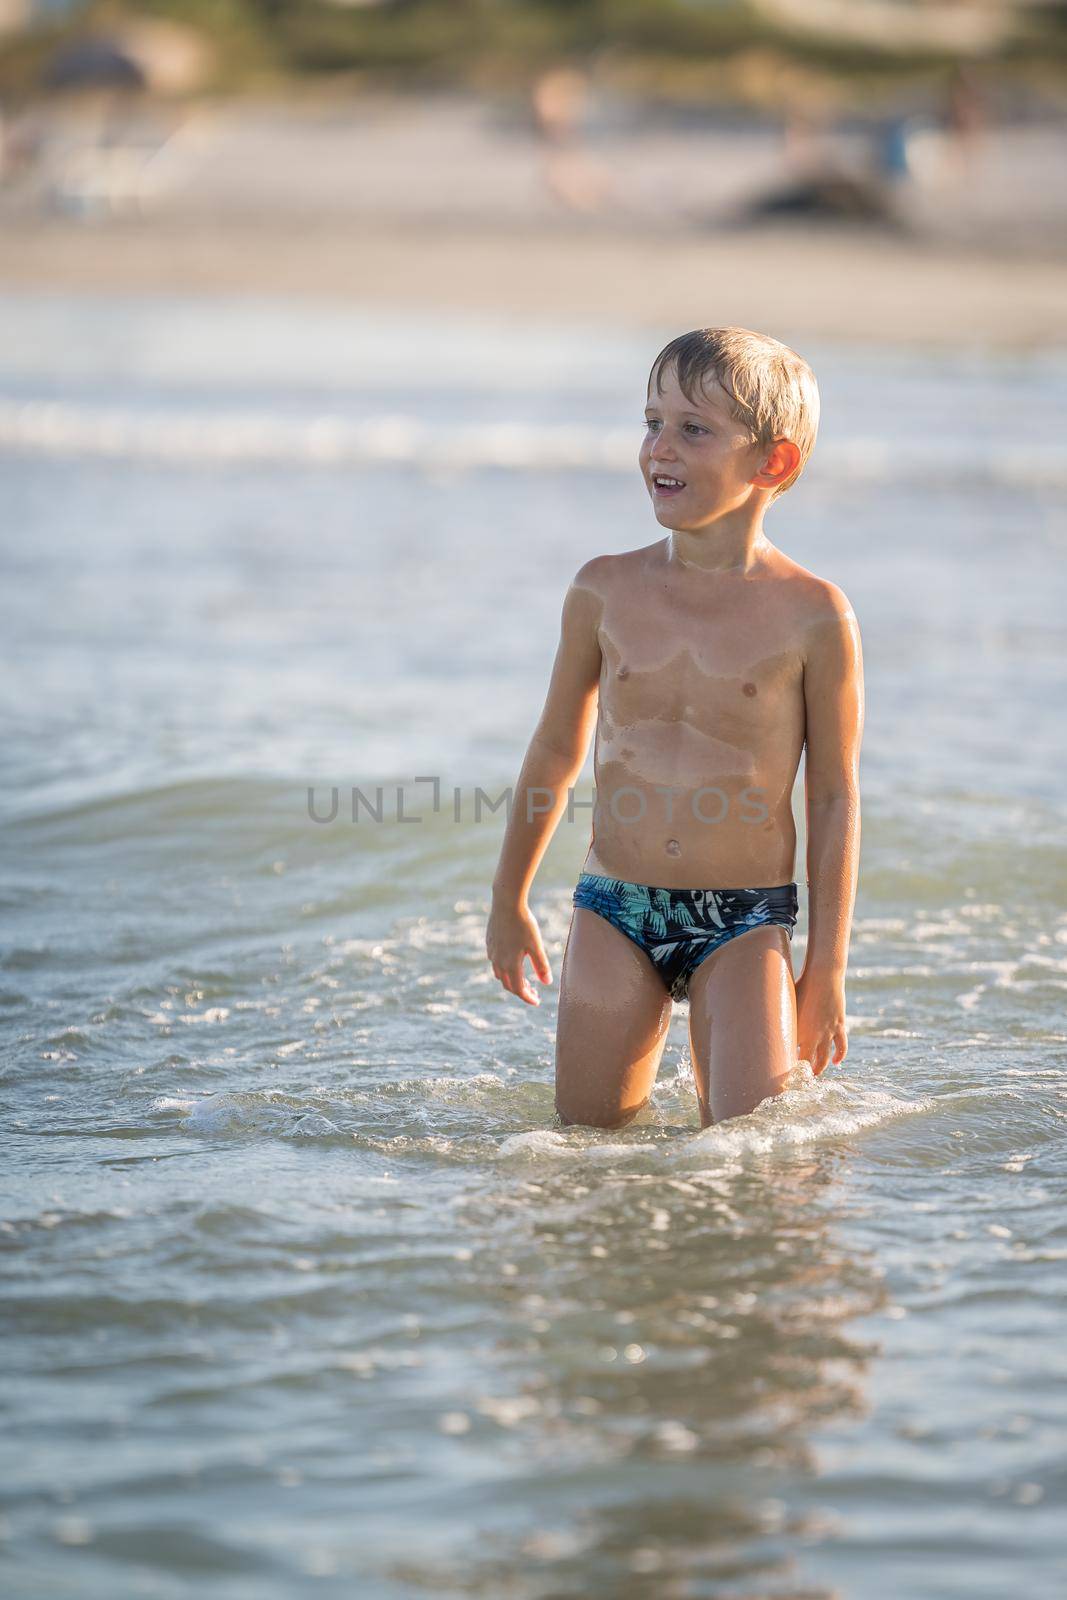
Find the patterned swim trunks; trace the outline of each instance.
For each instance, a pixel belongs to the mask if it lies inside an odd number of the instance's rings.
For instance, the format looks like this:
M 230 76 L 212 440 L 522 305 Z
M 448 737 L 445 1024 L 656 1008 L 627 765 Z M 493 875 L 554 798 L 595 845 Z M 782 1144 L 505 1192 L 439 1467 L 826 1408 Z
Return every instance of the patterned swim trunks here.
M 730 889 L 668 889 L 582 872 L 574 892 L 572 905 L 593 911 L 633 941 L 649 957 L 674 1000 L 687 1000 L 690 979 L 700 963 L 732 938 L 761 924 L 785 927 L 791 940 L 798 912 L 797 883 L 768 888 Z

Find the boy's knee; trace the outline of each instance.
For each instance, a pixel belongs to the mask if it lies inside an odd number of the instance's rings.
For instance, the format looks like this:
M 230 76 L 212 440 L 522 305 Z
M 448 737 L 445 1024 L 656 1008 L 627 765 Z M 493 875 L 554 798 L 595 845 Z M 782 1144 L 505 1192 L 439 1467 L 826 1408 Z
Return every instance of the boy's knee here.
M 613 1108 L 586 1106 L 570 1103 L 564 1108 L 557 1099 L 556 1114 L 562 1126 L 584 1126 L 605 1130 L 617 1130 L 629 1124 L 648 1103 L 647 1099 L 636 1106 L 625 1108 Z

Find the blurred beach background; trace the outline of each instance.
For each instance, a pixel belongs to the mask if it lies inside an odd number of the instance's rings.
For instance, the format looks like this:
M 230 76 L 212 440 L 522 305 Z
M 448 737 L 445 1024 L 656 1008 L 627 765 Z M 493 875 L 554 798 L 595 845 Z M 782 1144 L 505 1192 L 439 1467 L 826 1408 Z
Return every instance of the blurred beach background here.
M 986 0 L 453 0 L 155 0 L 141 5 L 0 0 L 0 639 L 0 1044 L 2 1323 L 0 1586 L 6 1596 L 556 1600 L 999 1600 L 1065 1593 L 1064 1148 L 1067 1078 L 1067 814 L 1060 780 L 1066 728 L 1067 5 Z M 667 337 L 692 326 L 730 322 L 774 333 L 814 364 L 824 408 L 814 459 L 766 524 L 776 544 L 847 591 L 863 628 L 867 683 L 863 852 L 849 975 L 849 1058 L 742 1119 L 699 1132 L 682 1007 L 677 1008 L 653 1103 L 624 1131 L 556 1127 L 553 1116 L 554 984 L 532 1012 L 493 983 L 483 931 L 504 817 L 476 801 L 513 783 L 546 689 L 567 582 L 586 558 L 657 537 L 636 465 L 647 368 Z M 582 809 L 554 840 L 532 895 L 556 979 L 590 825 Z

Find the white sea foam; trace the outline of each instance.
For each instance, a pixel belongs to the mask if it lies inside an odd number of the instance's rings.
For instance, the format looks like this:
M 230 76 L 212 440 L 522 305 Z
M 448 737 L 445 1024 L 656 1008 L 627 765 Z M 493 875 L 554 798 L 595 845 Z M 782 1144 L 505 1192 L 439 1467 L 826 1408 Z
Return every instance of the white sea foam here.
M 182 1124 L 188 1131 L 208 1137 L 248 1132 L 285 1132 L 291 1129 L 295 1120 L 293 1111 L 283 1106 L 273 1104 L 260 1093 L 216 1093 L 199 1100 L 187 1100 L 163 1096 L 154 1103 L 154 1110 L 177 1110 L 182 1116 Z
M 295 1120 L 285 1132 L 285 1137 L 300 1138 L 316 1138 L 337 1136 L 341 1134 L 341 1129 L 327 1117 L 317 1112 L 308 1112 Z
M 935 1103 L 929 1098 L 910 1099 L 845 1081 L 826 1081 L 814 1077 L 805 1065 L 795 1076 L 796 1086 L 760 1106 L 752 1114 L 705 1129 L 688 1141 L 684 1156 L 687 1161 L 702 1153 L 732 1158 L 744 1155 L 762 1154 L 848 1139 L 897 1119 L 930 1111 Z
M 161 409 L 49 399 L 0 399 L 0 450 L 59 458 L 81 456 L 171 462 L 287 462 L 304 465 L 402 465 L 444 472 L 491 468 L 524 471 L 580 470 L 630 474 L 636 469 L 633 428 L 508 421 L 452 428 L 403 414 L 383 414 L 360 420 L 339 413 L 302 417 L 267 410 L 226 411 Z M 810 469 L 812 479 L 860 484 L 951 483 L 1056 489 L 1067 489 L 1067 462 L 1054 451 L 1020 445 L 973 449 L 965 440 L 894 441 L 891 449 L 881 441 L 861 438 L 825 442 Z
M 757 1155 L 847 1139 L 905 1116 L 923 1114 L 935 1105 L 929 1098 L 905 1098 L 883 1090 L 815 1076 L 806 1062 L 799 1064 L 785 1093 L 768 1100 L 749 1114 L 688 1134 L 678 1141 L 652 1143 L 638 1137 L 628 1142 L 588 1128 L 538 1129 L 510 1135 L 498 1147 L 498 1157 L 507 1160 L 565 1162 L 574 1160 L 606 1162 L 654 1159 L 669 1164 L 705 1164 L 708 1159 L 733 1159 L 745 1155 Z
M 590 1130 L 577 1128 L 578 1140 L 570 1133 L 544 1128 L 514 1134 L 505 1138 L 498 1147 L 498 1157 L 508 1160 L 556 1160 L 564 1162 L 580 1157 L 583 1162 L 591 1160 L 601 1162 L 632 1159 L 636 1155 L 650 1155 L 655 1154 L 656 1146 L 647 1142 L 626 1143 L 610 1141 L 601 1142 L 600 1136 L 593 1132 L 589 1143 L 582 1135 L 590 1135 Z

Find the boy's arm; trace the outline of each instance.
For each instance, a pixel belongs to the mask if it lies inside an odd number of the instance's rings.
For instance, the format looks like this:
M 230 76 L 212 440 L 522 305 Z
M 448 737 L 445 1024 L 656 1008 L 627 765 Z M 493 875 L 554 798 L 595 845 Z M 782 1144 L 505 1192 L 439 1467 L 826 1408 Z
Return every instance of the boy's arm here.
M 506 990 L 532 1005 L 540 1004 L 523 968 L 527 955 L 543 984 L 552 981 L 538 926 L 528 907 L 528 894 L 539 865 L 567 803 L 567 793 L 584 764 L 596 719 L 601 660 L 598 632 L 603 603 L 593 578 L 598 561 L 587 563 L 574 578 L 564 601 L 560 639 L 545 702 L 517 780 L 494 881 L 492 908 L 486 932 L 486 949 L 494 974 Z
M 831 612 L 810 628 L 804 667 L 807 848 L 809 923 L 806 959 L 797 987 L 799 1056 L 809 1061 L 815 1074 L 821 1072 L 831 1058 L 838 1063 L 847 1053 L 844 985 L 857 883 L 860 843 L 859 759 L 864 720 L 864 692 L 861 642 L 857 621 L 846 596 L 834 585 L 826 586 Z
M 598 564 L 592 560 L 579 571 L 565 596 L 558 646 L 546 698 L 515 787 L 511 811 L 493 884 L 494 895 L 524 904 L 538 867 L 567 803 L 567 790 L 583 767 L 596 721 L 601 659 L 598 630 L 603 604 L 589 571 Z

